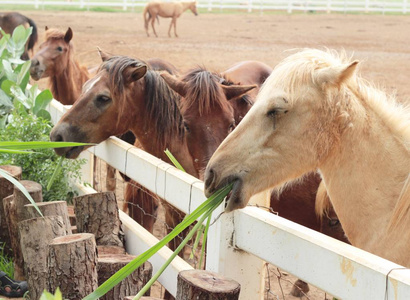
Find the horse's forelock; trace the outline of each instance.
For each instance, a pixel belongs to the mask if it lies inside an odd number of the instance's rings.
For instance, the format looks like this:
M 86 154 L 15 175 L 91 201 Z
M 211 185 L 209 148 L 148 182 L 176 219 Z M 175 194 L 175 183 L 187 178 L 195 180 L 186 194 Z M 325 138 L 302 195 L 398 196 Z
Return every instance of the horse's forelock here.
M 210 113 L 214 106 L 218 106 L 224 110 L 231 109 L 230 104 L 225 99 L 222 88 L 219 86 L 224 82 L 224 78 L 220 75 L 209 71 L 203 68 L 197 68 L 188 72 L 181 80 L 185 82 L 187 87 L 185 99 L 181 104 L 181 110 L 184 112 L 193 107 L 198 107 L 199 114 L 201 115 Z
M 66 33 L 58 29 L 54 28 L 51 28 L 45 31 L 45 40 L 58 39 L 64 39 L 65 34 Z

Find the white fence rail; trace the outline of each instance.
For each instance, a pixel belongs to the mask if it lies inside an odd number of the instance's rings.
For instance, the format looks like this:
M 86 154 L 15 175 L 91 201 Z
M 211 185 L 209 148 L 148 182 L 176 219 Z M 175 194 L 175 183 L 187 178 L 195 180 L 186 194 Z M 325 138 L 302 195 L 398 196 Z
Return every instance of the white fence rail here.
M 232 278 L 242 283 L 241 299 L 246 300 L 263 299 L 263 261 L 268 262 L 341 299 L 392 299 L 406 300 L 410 299 L 410 269 L 406 269 L 396 264 L 316 232 L 277 216 L 259 209 L 249 207 L 230 214 L 224 214 L 210 229 L 207 247 L 207 268 Z M 203 183 L 160 160 L 116 138 L 112 138 L 85 152 L 84 157 L 95 155 L 162 197 L 167 201 L 188 214 L 206 199 L 203 194 Z M 124 227 L 128 252 L 137 255 L 158 241 L 122 211 L 120 215 Z M 193 268 L 180 258 L 176 259 L 158 281 L 175 296 L 176 290 L 176 278 L 178 271 Z M 48 107 L 55 123 L 68 108 L 55 101 Z M 154 267 L 154 273 L 171 253 L 169 249 L 164 249 L 150 260 Z M 89 167 L 84 174 L 85 178 L 91 178 L 92 167 Z M 93 192 L 89 188 L 81 187 L 84 192 Z
M 407 14 L 410 10 L 410 5 L 407 0 L 388 0 L 384 1 L 362 0 L 246 0 L 242 1 L 228 0 L 198 0 L 198 7 L 207 9 L 208 11 L 217 10 L 242 10 L 250 12 L 255 11 L 263 12 L 266 11 L 286 11 L 290 13 L 299 11 L 310 12 L 314 11 L 337 12 L 384 13 L 400 13 Z M 25 5 L 32 6 L 37 9 L 41 8 L 43 9 L 48 6 L 69 6 L 84 9 L 89 9 L 93 7 L 112 7 L 121 8 L 125 11 L 129 9 L 133 10 L 137 8 L 141 9 L 149 1 L 145 0 L 71 0 L 0 0 L 0 5 Z

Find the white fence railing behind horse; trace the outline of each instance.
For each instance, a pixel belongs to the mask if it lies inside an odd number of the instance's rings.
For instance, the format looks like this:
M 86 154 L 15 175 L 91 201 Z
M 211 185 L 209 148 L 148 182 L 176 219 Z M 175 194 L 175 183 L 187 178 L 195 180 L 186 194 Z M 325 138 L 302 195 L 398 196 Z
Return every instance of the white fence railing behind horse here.
M 410 10 L 410 3 L 406 0 L 372 1 L 374 0 L 272 0 L 246 0 L 242 1 L 228 0 L 198 0 L 198 7 L 206 9 L 209 11 L 218 10 L 242 10 L 250 12 L 256 11 L 261 13 L 269 11 L 285 11 L 289 13 L 301 11 L 306 12 L 336 12 L 383 13 L 400 13 L 407 14 Z M 70 0 L 72 1 L 62 0 L 58 1 L 54 0 L 0 0 L 0 4 L 19 5 L 25 5 L 32 6 L 36 9 L 50 7 L 69 6 L 84 9 L 89 9 L 93 7 L 121 8 L 125 11 L 128 10 L 141 9 L 149 1 L 145 0 L 120 0 L 116 1 L 110 0 L 105 1 L 97 0 Z
M 241 283 L 241 300 L 263 299 L 263 261 L 270 263 L 292 274 L 340 299 L 410 299 L 410 270 L 379 257 L 323 235 L 258 208 L 250 207 L 228 214 L 224 214 L 210 227 L 207 248 L 206 267 L 210 270 L 218 272 L 234 279 Z M 144 186 L 184 212 L 189 213 L 205 200 L 203 193 L 203 183 L 197 179 L 152 156 L 145 152 L 115 138 L 110 139 L 86 151 L 82 157 L 97 156 Z M 123 223 L 126 238 L 127 252 L 138 255 L 154 244 L 157 240 L 127 215 L 121 211 L 120 216 Z M 160 283 L 174 295 L 176 291 L 176 280 L 178 271 L 193 268 L 180 258 L 176 258 L 171 265 L 159 279 Z M 172 253 L 166 248 L 150 259 L 155 272 Z M 53 100 L 49 108 L 53 122 L 57 121 L 68 108 Z M 92 182 L 92 169 L 91 163 L 84 170 L 84 179 Z M 96 192 L 91 189 L 83 186 L 78 186 L 82 193 Z

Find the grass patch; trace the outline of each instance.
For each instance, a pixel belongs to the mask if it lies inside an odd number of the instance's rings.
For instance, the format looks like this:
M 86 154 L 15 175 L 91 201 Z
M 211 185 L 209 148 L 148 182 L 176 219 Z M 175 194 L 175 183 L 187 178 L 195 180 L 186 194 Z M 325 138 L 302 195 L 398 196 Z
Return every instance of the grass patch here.
M 2 244 L 0 244 L 0 270 L 6 273 L 10 278 L 14 278 L 14 267 L 12 259 L 5 254 L 4 248 L 6 247 L 4 243 Z

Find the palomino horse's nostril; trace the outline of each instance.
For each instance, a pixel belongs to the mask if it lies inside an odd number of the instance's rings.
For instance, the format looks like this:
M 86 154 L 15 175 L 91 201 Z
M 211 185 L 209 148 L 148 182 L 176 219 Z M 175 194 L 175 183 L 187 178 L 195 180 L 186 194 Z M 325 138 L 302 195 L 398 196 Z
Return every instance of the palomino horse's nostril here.
M 214 187 L 212 186 L 215 179 L 215 174 L 212 168 L 206 170 L 205 179 L 205 188 L 207 189 L 209 193 L 212 193 L 214 191 Z

